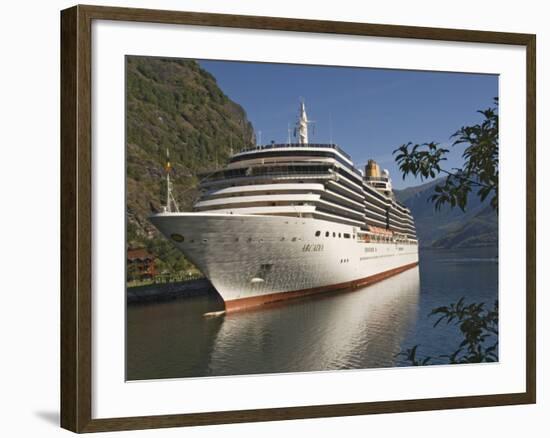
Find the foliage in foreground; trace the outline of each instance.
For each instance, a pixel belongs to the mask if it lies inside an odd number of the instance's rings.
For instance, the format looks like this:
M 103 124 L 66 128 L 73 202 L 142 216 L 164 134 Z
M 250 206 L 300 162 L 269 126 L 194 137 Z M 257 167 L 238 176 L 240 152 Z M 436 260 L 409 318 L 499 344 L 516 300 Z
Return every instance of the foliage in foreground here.
M 393 152 L 404 178 L 410 174 L 421 179 L 434 178 L 443 173 L 447 175 L 444 183 L 435 187 L 435 194 L 429 199 L 435 203 L 435 208 L 439 209 L 445 204 L 465 210 L 469 193 L 475 190 L 481 201 L 489 197 L 492 208 L 498 211 L 498 191 L 499 171 L 498 167 L 499 149 L 499 141 L 498 98 L 494 98 L 494 106 L 477 112 L 483 115 L 483 122 L 470 126 L 464 126 L 451 136 L 454 141 L 453 146 L 461 144 L 467 145 L 462 155 L 464 162 L 462 168 L 444 169 L 443 164 L 449 151 L 435 142 L 416 144 L 410 142 L 402 145 Z
M 442 306 L 432 310 L 429 316 L 440 316 L 432 327 L 437 327 L 440 323 L 453 324 L 459 328 L 463 339 L 455 351 L 450 354 L 438 356 L 447 360 L 450 364 L 467 363 L 494 362 L 498 361 L 498 301 L 495 301 L 492 308 L 487 308 L 484 303 L 466 303 L 463 296 L 457 303 L 453 303 L 448 306 Z M 432 356 L 417 357 L 418 344 L 397 355 L 402 356 L 412 365 L 417 366 L 434 364 Z
M 435 194 L 428 199 L 434 203 L 437 211 L 446 203 L 453 207 L 457 206 L 465 212 L 469 193 L 477 188 L 477 196 L 483 201 L 490 196 L 490 205 L 498 213 L 498 193 L 499 171 L 498 167 L 499 141 L 498 98 L 495 98 L 493 107 L 478 112 L 483 115 L 483 122 L 472 126 L 464 126 L 451 136 L 454 140 L 453 146 L 460 144 L 467 145 L 462 155 L 464 162 L 462 168 L 442 169 L 443 162 L 447 160 L 448 149 L 440 147 L 438 143 L 432 142 L 414 145 L 410 142 L 401 146 L 394 151 L 395 159 L 404 176 L 411 174 L 422 179 L 433 178 L 442 173 L 447 175 L 444 183 L 435 187 Z M 453 353 L 439 356 L 452 364 L 465 363 L 494 362 L 498 360 L 498 304 L 496 300 L 492 309 L 487 309 L 484 303 L 476 303 L 466 304 L 462 297 L 458 302 L 433 309 L 429 316 L 440 315 L 433 327 L 437 327 L 443 320 L 448 324 L 453 324 L 459 328 L 463 339 Z M 418 344 L 397 355 L 404 356 L 411 365 L 426 365 L 433 364 L 433 358 L 429 356 L 421 358 L 417 357 Z

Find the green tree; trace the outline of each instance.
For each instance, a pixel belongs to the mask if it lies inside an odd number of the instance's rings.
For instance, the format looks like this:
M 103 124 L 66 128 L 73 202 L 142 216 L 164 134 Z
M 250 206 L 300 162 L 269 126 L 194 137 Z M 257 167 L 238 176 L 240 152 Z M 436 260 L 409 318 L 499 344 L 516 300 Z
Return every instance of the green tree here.
M 464 211 L 467 204 L 468 195 L 475 190 L 481 201 L 489 197 L 491 206 L 498 211 L 498 180 L 499 175 L 498 164 L 499 150 L 498 127 L 498 98 L 494 98 L 494 107 L 479 111 L 483 116 L 483 122 L 470 126 L 464 126 L 451 136 L 454 141 L 451 146 L 462 145 L 467 145 L 462 155 L 465 164 L 460 168 L 445 169 L 443 165 L 449 150 L 442 147 L 436 142 L 418 144 L 408 143 L 402 145 L 394 151 L 395 159 L 405 178 L 408 174 L 422 179 L 433 178 L 441 174 L 446 174 L 445 183 L 435 186 L 435 193 L 430 200 L 434 202 L 437 210 L 446 203 L 453 207 L 457 206 Z
M 435 188 L 435 193 L 429 199 L 439 210 L 444 204 L 466 210 L 469 193 L 475 192 L 482 202 L 489 197 L 492 208 L 498 212 L 498 183 L 499 179 L 498 160 L 499 145 L 498 132 L 498 98 L 494 98 L 494 106 L 477 112 L 483 115 L 483 122 L 470 126 L 464 126 L 451 136 L 454 141 L 451 146 L 462 145 L 466 146 L 462 155 L 464 162 L 461 168 L 444 169 L 443 165 L 449 150 L 434 142 L 418 144 L 408 143 L 402 145 L 394 151 L 395 159 L 404 177 L 412 175 L 421 179 L 434 178 L 441 174 L 447 175 L 443 184 L 438 184 Z M 466 303 L 462 297 L 458 302 L 433 309 L 428 316 L 440 316 L 434 325 L 435 329 L 443 320 L 448 324 L 452 323 L 458 327 L 462 336 L 462 340 L 452 353 L 440 356 L 452 363 L 466 363 L 493 362 L 498 360 L 498 301 L 489 310 L 484 303 Z M 412 365 L 427 365 L 433 363 L 433 357 L 417 357 L 418 344 L 400 353 Z

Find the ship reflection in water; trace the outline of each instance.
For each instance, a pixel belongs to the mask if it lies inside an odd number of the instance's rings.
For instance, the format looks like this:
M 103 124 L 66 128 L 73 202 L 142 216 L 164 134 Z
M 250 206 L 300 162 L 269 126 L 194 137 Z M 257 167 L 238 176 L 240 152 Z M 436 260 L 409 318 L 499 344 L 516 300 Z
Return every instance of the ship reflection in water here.
M 389 279 L 362 289 L 325 294 L 297 300 L 271 304 L 256 309 L 213 318 L 203 318 L 203 313 L 219 310 L 221 304 L 211 298 L 199 297 L 160 304 L 128 308 L 128 380 L 159 378 L 212 376 L 350 369 L 394 366 L 405 336 L 413 330 L 417 319 L 420 284 L 418 266 Z
M 210 363 L 210 370 L 215 375 L 332 370 L 392 366 L 404 335 L 416 321 L 419 292 L 419 268 L 414 268 L 387 280 L 359 290 L 330 294 L 292 303 L 281 303 L 264 310 L 227 315 L 217 335 Z M 246 351 L 246 361 L 240 354 L 235 356 L 235 351 Z

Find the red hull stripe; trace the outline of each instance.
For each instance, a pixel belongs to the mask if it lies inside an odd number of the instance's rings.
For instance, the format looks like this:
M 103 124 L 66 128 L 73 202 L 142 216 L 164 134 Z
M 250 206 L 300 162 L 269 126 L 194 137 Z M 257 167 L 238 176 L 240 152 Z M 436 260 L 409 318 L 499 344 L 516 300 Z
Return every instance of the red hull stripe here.
M 225 301 L 225 307 L 227 312 L 242 310 L 268 303 L 302 297 L 315 294 L 343 289 L 354 289 L 373 284 L 417 266 L 419 262 L 416 262 L 360 279 L 342 283 L 294 291 L 276 293 Z

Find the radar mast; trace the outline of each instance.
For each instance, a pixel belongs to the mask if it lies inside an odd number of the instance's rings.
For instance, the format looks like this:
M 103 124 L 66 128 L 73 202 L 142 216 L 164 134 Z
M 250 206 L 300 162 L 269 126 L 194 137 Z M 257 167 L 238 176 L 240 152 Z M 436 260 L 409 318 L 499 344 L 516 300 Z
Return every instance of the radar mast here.
M 308 138 L 308 124 L 312 122 L 308 120 L 306 112 L 305 105 L 304 101 L 302 99 L 300 106 L 300 113 L 299 118 L 297 124 L 297 131 L 298 143 L 303 145 L 307 145 L 309 143 Z

